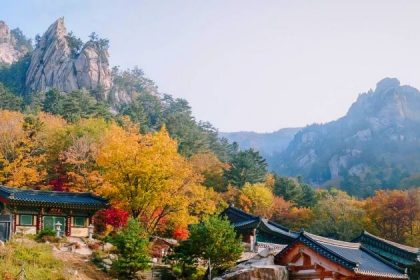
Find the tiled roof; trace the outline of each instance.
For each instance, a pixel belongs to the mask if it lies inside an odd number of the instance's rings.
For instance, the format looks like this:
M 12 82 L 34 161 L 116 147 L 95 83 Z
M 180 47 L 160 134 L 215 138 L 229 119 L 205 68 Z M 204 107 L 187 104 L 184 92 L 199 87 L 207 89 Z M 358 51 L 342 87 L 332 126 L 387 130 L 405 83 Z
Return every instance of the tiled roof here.
M 370 233 L 366 231 L 364 231 L 360 236 L 355 239 L 356 240 L 363 243 L 363 237 L 366 237 L 380 242 L 392 247 L 411 253 L 415 254 L 420 255 L 420 248 L 411 247 L 409 246 L 390 241 L 383 238 L 381 238 Z
M 260 228 L 264 229 L 265 228 L 269 233 L 283 235 L 281 236 L 286 236 L 292 238 L 296 238 L 298 235 L 298 233 L 292 231 L 285 227 L 271 221 L 267 219 L 261 219 L 261 221 Z
M 11 204 L 22 205 L 61 206 L 67 206 L 75 208 L 79 207 L 98 208 L 104 208 L 107 204 L 107 200 L 89 193 L 60 192 L 53 191 L 31 190 L 26 190 L 11 188 L 3 186 L 0 186 L 0 197 L 6 200 Z
M 232 224 L 236 224 L 247 223 L 254 221 L 258 221 L 260 218 L 257 216 L 252 215 L 232 206 L 230 206 L 224 210 L 221 214 L 222 216 L 226 216 Z
M 264 218 L 259 217 L 245 212 L 237 208 L 230 206 L 224 210 L 221 214 L 222 216 L 226 216 L 228 219 L 236 229 L 240 229 L 257 228 L 271 234 L 276 235 L 284 236 L 288 238 L 297 238 L 298 234 L 281 225 Z
M 332 261 L 348 269 L 353 271 L 357 274 L 370 276 L 383 277 L 387 277 L 403 279 L 407 279 L 407 276 L 403 270 L 392 264 L 374 253 L 363 247 L 360 243 L 356 243 L 340 241 L 327 238 L 304 232 L 301 232 L 294 242 L 281 252 L 280 255 L 285 253 L 292 246 L 298 242 L 300 242 Z

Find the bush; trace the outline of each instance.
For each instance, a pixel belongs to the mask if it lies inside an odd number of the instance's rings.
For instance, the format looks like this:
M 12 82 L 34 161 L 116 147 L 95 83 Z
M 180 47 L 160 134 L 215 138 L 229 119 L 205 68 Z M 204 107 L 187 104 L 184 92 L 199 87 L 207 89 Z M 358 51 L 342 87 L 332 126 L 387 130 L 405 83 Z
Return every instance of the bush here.
M 56 237 L 56 233 L 53 229 L 45 228 L 40 231 L 40 232 L 36 234 L 35 239 L 36 241 L 41 242 L 45 242 L 47 241 L 55 243 L 59 241 L 61 239 Z
M 149 246 L 149 240 L 147 235 L 136 220 L 130 219 L 126 227 L 121 230 L 114 236 L 109 239 L 117 248 L 119 253 L 119 258 L 113 264 L 113 269 L 122 277 L 126 277 L 130 278 L 134 276 L 137 271 L 146 269 L 150 267 Z

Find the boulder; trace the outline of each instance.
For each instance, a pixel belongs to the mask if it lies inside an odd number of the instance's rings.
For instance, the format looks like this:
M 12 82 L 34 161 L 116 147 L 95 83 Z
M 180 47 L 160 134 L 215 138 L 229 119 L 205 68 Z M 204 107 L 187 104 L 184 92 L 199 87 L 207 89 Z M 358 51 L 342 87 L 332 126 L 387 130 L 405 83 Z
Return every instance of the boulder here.
M 222 276 L 215 279 L 220 280 L 264 280 L 268 279 L 277 280 L 284 280 L 288 279 L 288 272 L 286 267 L 277 265 L 274 264 L 274 257 L 279 251 L 268 248 L 256 254 L 253 258 L 239 264 L 234 268 L 229 270 Z
M 102 260 L 103 263 L 107 265 L 111 266 L 113 262 L 112 261 L 111 259 L 106 258 Z

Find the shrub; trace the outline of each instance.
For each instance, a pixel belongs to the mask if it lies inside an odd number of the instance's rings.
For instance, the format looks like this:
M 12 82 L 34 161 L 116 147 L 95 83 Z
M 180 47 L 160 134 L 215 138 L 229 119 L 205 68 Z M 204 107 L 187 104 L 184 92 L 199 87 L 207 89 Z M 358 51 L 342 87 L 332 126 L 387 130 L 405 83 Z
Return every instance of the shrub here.
M 145 269 L 149 267 L 150 260 L 149 253 L 149 244 L 148 237 L 144 229 L 140 227 L 139 223 L 135 219 L 130 219 L 126 227 L 121 230 L 109 240 L 117 247 L 119 254 L 119 258 L 113 264 L 113 268 L 120 276 L 129 278 L 134 276 L 137 271 Z
M 53 229 L 45 228 L 40 231 L 40 232 L 36 234 L 35 239 L 36 241 L 40 242 L 51 241 L 49 242 L 54 241 L 58 238 L 56 238 L 56 233 Z
M 65 242 L 66 241 L 66 237 L 65 236 L 59 237 L 56 236 L 56 232 L 54 230 L 46 228 L 47 229 L 43 229 L 38 233 L 36 234 L 34 239 L 39 242 L 47 242 L 47 241 L 51 243 Z

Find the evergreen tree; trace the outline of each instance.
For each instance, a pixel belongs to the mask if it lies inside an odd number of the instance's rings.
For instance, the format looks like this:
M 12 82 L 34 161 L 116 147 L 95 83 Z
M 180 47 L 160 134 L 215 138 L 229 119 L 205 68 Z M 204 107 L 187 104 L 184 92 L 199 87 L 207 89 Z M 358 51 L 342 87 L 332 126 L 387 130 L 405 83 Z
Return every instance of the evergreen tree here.
M 23 99 L 20 97 L 15 95 L 7 89 L 4 85 L 0 83 L 0 109 L 4 109 L 11 110 L 19 111 L 22 110 L 23 104 Z
M 267 171 L 267 164 L 264 158 L 260 155 L 258 151 L 254 151 L 252 148 L 247 150 L 238 152 L 233 157 L 230 163 L 230 168 L 224 172 L 225 177 L 228 183 L 235 186 L 239 187 L 243 187 L 245 183 L 249 183 L 253 184 L 264 181 Z
M 136 220 L 130 219 L 126 227 L 121 230 L 116 236 L 111 239 L 111 242 L 118 248 L 119 256 L 117 260 L 113 262 L 113 267 L 121 277 L 133 277 L 137 271 L 145 269 L 149 267 L 150 260 L 149 253 L 149 243 L 147 234 L 140 226 Z
M 191 265 L 197 266 L 200 261 L 205 261 L 211 264 L 211 267 L 216 270 L 228 268 L 234 265 L 241 255 L 243 251 L 242 243 L 240 237 L 237 236 L 233 227 L 228 220 L 217 216 L 211 216 L 200 223 L 191 226 L 190 231 L 189 239 L 182 241 L 180 245 L 175 250 L 173 258 L 179 260 L 183 266 L 183 272 L 186 272 L 186 266 Z

